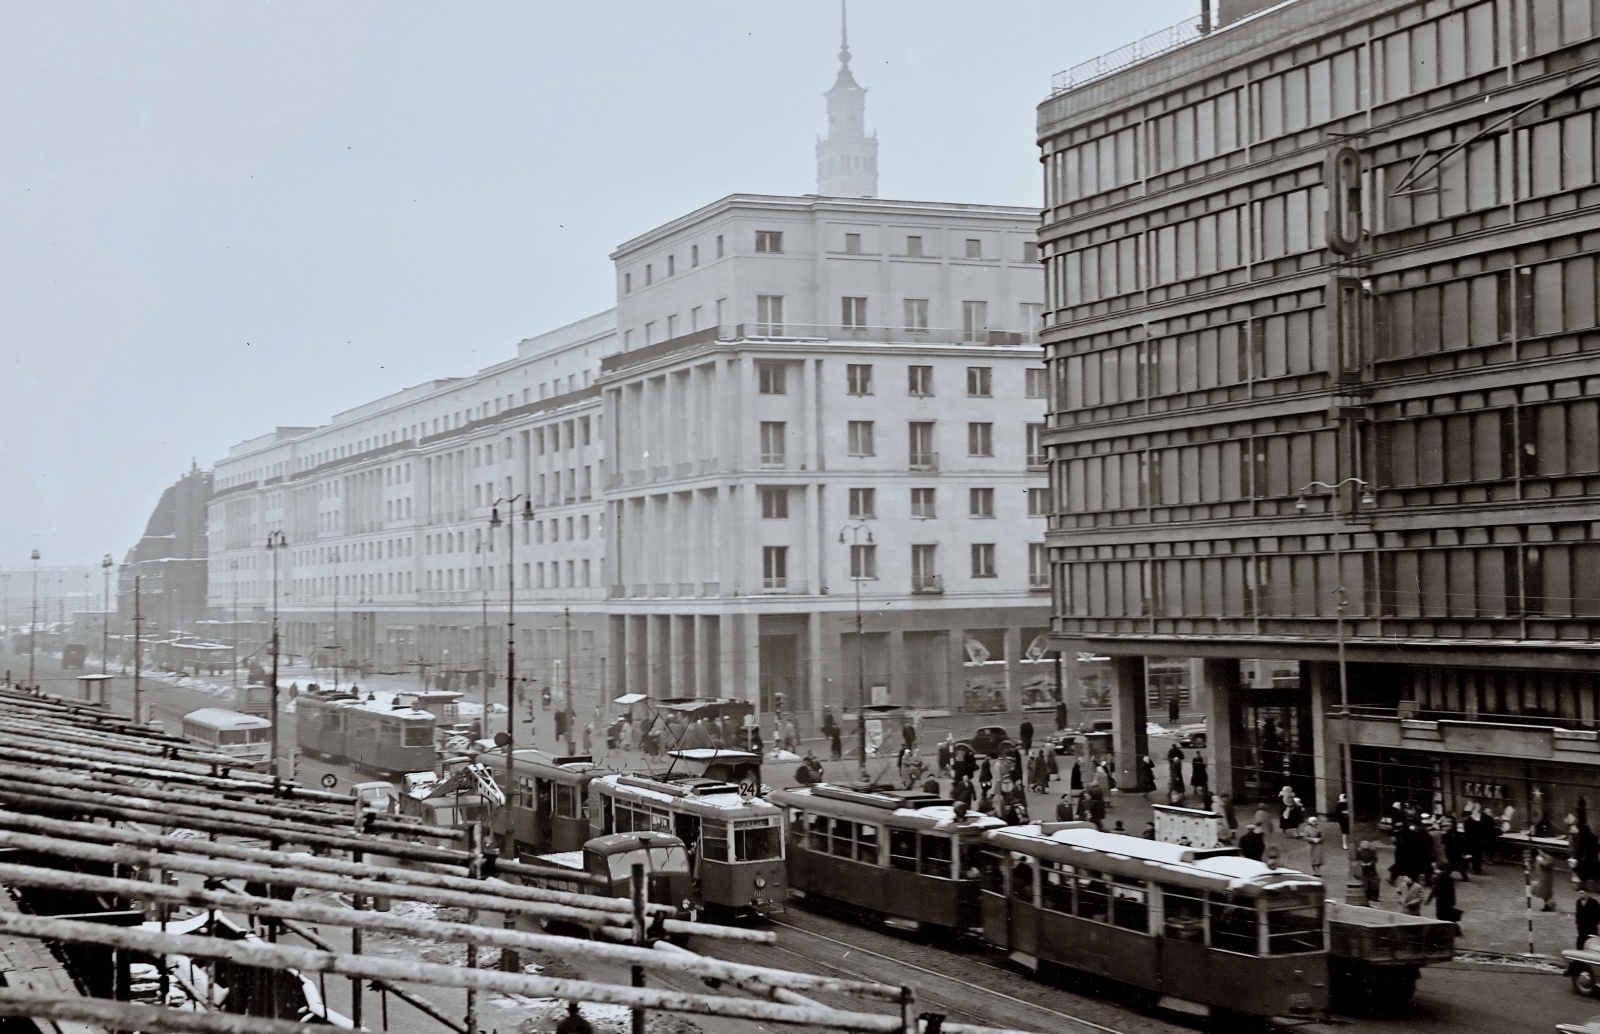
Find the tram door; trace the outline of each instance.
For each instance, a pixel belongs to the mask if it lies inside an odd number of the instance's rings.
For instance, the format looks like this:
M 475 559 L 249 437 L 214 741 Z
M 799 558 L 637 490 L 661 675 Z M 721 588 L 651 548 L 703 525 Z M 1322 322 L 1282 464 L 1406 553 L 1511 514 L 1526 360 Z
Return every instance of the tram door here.
M 1008 855 L 1004 852 L 985 850 L 983 856 L 980 898 L 983 928 L 986 938 L 993 944 L 1009 949 L 1012 941 L 1010 917 L 1010 896 Z
M 535 832 L 539 851 L 550 851 L 554 838 L 554 804 L 553 781 L 539 777 L 535 782 Z

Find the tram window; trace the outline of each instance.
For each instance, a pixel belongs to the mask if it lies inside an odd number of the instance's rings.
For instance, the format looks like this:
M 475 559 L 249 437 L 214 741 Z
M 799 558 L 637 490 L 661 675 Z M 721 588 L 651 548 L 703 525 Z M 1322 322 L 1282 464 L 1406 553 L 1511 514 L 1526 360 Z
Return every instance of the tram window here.
M 922 849 L 920 871 L 922 875 L 947 879 L 952 878 L 953 846 L 950 837 L 931 835 L 924 835 L 920 837 Z
M 1274 901 L 1267 912 L 1268 954 L 1279 955 L 1318 951 L 1323 949 L 1323 928 L 1322 903 L 1313 896 L 1309 895 L 1290 901 Z
M 1204 900 L 1201 892 L 1171 887 L 1162 887 L 1163 905 L 1163 935 L 1170 939 L 1200 943 L 1204 942 Z
M 398 723 L 386 721 L 380 724 L 378 730 L 379 734 L 378 738 L 380 743 L 395 745 L 400 744 L 400 727 Z
M 700 851 L 702 859 L 725 862 L 729 860 L 726 825 L 706 822 L 702 824 Z
M 1080 918 L 1104 923 L 1109 921 L 1109 889 L 1106 881 L 1097 874 L 1087 873 L 1079 877 L 1077 884 L 1077 908 L 1076 915 Z
M 974 839 L 969 839 L 960 840 L 960 869 L 958 876 L 963 879 L 975 879 L 979 876 L 983 851 L 980 843 Z
M 431 745 L 433 741 L 432 730 L 425 724 L 408 725 L 404 729 L 403 745 L 410 747 L 419 747 Z
M 556 783 L 555 787 L 554 806 L 555 814 L 565 818 L 576 818 L 580 817 L 578 802 L 579 798 L 576 787 Z
M 1018 900 L 1032 903 L 1035 899 L 1034 889 L 1033 866 L 1028 855 L 1013 855 L 1012 877 L 1012 897 Z
M 1072 902 L 1072 890 L 1074 879 L 1072 868 L 1058 863 L 1041 862 L 1041 904 L 1045 909 L 1069 915 L 1073 913 Z
M 1142 881 L 1134 881 L 1117 878 L 1113 885 L 1113 926 L 1147 933 L 1149 924 L 1148 915 L 1147 891 Z
M 818 853 L 828 853 L 829 847 L 829 817 L 821 815 L 812 815 L 809 820 L 809 849 Z
M 917 871 L 917 836 L 915 831 L 891 829 L 889 833 L 889 843 L 890 863 L 892 867 L 904 871 L 913 872 Z
M 735 834 L 736 861 L 754 861 L 779 858 L 781 854 L 781 837 L 779 828 L 774 826 L 737 830 Z
M 831 855 L 847 858 L 853 857 L 853 847 L 854 823 L 846 819 L 834 818 L 832 826 Z
M 1004 895 L 1005 891 L 1005 857 L 1003 853 L 985 848 L 982 852 L 982 872 L 983 882 L 982 889 L 991 893 Z
M 1211 946 L 1219 950 L 1251 955 L 1258 955 L 1257 932 L 1257 915 L 1254 901 L 1248 898 L 1212 893 L 1210 901 L 1211 927 Z
M 880 850 L 880 839 L 878 826 L 868 824 L 860 824 L 857 829 L 856 850 L 856 861 L 874 865 L 881 865 Z

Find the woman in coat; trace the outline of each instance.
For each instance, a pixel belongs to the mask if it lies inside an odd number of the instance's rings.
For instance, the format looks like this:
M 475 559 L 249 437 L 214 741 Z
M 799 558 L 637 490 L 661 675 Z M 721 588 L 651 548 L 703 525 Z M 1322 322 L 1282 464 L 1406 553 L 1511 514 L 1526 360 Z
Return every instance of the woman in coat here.
M 1301 835 L 1308 847 L 1310 865 L 1312 874 L 1320 876 L 1324 860 L 1324 834 L 1317 816 L 1309 816 L 1306 821 Z
M 1534 879 L 1532 894 L 1543 901 L 1543 911 L 1556 911 L 1556 906 L 1554 895 L 1554 874 L 1555 862 L 1553 857 L 1546 849 L 1539 849 L 1534 864 Z

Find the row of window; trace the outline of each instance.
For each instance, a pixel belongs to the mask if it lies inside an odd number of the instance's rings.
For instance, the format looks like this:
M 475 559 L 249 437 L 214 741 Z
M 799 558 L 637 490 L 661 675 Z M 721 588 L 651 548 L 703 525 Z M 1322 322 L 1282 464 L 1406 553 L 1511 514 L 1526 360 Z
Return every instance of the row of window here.
M 937 544 L 912 544 L 910 548 L 912 587 L 914 592 L 942 592 L 942 576 L 939 570 Z M 762 552 L 763 587 L 767 589 L 783 589 L 788 587 L 788 546 L 763 546 Z M 851 579 L 873 580 L 878 578 L 876 557 L 878 544 L 852 544 L 850 555 Z M 974 543 L 969 546 L 970 574 L 972 578 L 997 578 L 996 543 Z M 1048 586 L 1049 570 L 1045 543 L 1028 543 L 1030 586 Z
M 914 467 L 936 465 L 937 452 L 933 448 L 933 421 L 916 421 L 909 423 L 909 463 Z M 847 421 L 847 452 L 851 457 L 875 457 L 875 421 Z M 993 422 L 968 422 L 968 455 L 972 457 L 993 457 Z M 1043 424 L 1027 424 L 1025 431 L 1025 448 L 1028 466 L 1044 465 L 1045 457 L 1042 441 Z M 768 435 L 766 429 L 774 424 L 779 428 L 786 426 L 779 422 L 763 422 L 763 463 L 783 463 L 782 448 L 773 454 L 767 450 Z M 775 430 L 772 435 L 774 441 L 781 436 L 781 432 Z
M 782 252 L 782 233 L 775 231 L 757 231 L 755 245 L 757 252 Z M 666 257 L 665 272 L 668 278 L 677 274 L 677 254 L 670 254 Z M 689 248 L 689 263 L 691 268 L 700 266 L 700 245 L 692 244 Z M 645 263 L 643 271 L 643 282 L 647 286 L 653 283 L 655 268 L 653 263 Z M 714 247 L 715 257 L 721 259 L 725 254 L 724 236 L 720 234 L 715 236 Z M 633 290 L 632 272 L 625 272 L 623 276 L 623 289 L 625 294 Z
M 1600 291 L 1596 291 L 1599 272 L 1594 254 L 1586 254 L 1552 262 L 1380 294 L 1374 308 L 1381 357 L 1393 358 L 1496 343 L 1512 339 L 1591 329 L 1600 325 Z
M 848 364 L 846 368 L 847 392 L 855 396 L 874 395 L 874 366 L 870 364 Z M 761 394 L 785 394 L 788 387 L 784 364 L 758 363 L 759 387 Z M 993 367 L 966 367 L 966 391 L 968 397 L 993 397 Z M 934 395 L 933 366 L 912 365 L 908 368 L 907 393 L 914 397 L 930 397 Z M 1026 369 L 1024 378 L 1025 398 L 1045 398 L 1047 390 L 1047 371 L 1043 369 Z
M 885 853 L 884 828 L 877 824 L 821 815 L 796 815 L 791 818 L 791 828 L 797 838 L 803 835 L 805 845 L 811 852 L 943 879 L 958 879 L 969 873 L 976 874 L 978 865 L 979 845 L 974 838 L 960 844 L 957 858 L 958 842 L 950 835 L 889 828 Z
M 1345 590 L 1347 616 L 1454 619 L 1536 617 L 1600 617 L 1600 543 L 1556 542 L 1515 546 L 1483 546 L 1345 553 L 1342 578 L 1331 553 L 1120 561 L 1069 562 L 1059 566 L 1056 582 L 1063 614 L 1075 617 L 1334 617 L 1338 609 L 1338 586 Z
M 762 517 L 768 519 L 787 519 L 789 515 L 789 497 L 791 489 L 784 487 L 763 487 L 759 489 Z M 872 519 L 877 517 L 877 488 L 850 488 L 849 493 L 849 515 L 851 519 Z M 994 488 L 969 488 L 969 516 L 991 519 L 994 515 Z M 911 517 L 931 518 L 936 517 L 935 488 L 911 488 Z M 1047 516 L 1048 488 L 1028 488 L 1028 516 Z M 584 533 L 587 538 L 587 518 L 584 518 Z
M 1541 405 L 1419 418 L 1376 425 L 1376 483 L 1383 487 L 1410 487 L 1452 483 L 1600 473 L 1600 399 L 1584 398 Z
M 580 560 L 524 562 L 520 564 L 518 588 L 527 589 L 591 587 L 594 582 L 592 561 L 586 558 Z M 493 565 L 477 568 L 458 568 L 424 571 L 424 588 L 433 591 L 496 590 L 497 570 Z M 407 573 L 405 587 L 391 590 L 397 592 L 410 592 L 410 577 Z

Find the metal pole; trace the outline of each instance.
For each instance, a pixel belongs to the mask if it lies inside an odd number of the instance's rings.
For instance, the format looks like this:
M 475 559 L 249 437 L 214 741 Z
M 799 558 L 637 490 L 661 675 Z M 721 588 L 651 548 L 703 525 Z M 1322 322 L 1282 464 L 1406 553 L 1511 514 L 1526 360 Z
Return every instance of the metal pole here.
M 507 719 L 507 798 L 505 808 L 507 855 L 514 862 L 517 857 L 514 815 L 518 793 L 515 775 L 515 674 L 514 563 L 515 523 L 513 516 L 514 506 L 518 496 L 514 496 L 507 501 L 508 569 L 507 668 L 506 691 Z M 487 646 L 487 621 L 485 617 L 485 638 Z M 489 711 L 485 705 L 485 723 Z M 487 680 L 487 660 L 484 673 Z M 484 700 L 488 700 L 486 687 Z
M 133 720 L 135 725 L 140 725 L 142 653 L 141 576 L 136 575 L 134 597 L 134 653 Z
M 334 561 L 334 587 L 332 613 L 332 634 L 333 642 L 330 649 L 332 656 L 333 692 L 337 694 L 339 686 L 339 611 L 340 577 L 338 573 L 341 547 L 336 546 L 333 553 Z
M 231 636 L 232 648 L 232 687 L 235 701 L 238 701 L 238 614 L 237 607 L 238 599 L 237 560 L 230 564 L 232 587 L 232 632 Z
M 38 592 L 38 562 L 40 558 L 40 552 L 36 549 L 31 552 L 31 559 L 33 564 L 32 585 L 32 601 L 30 609 L 29 650 L 28 683 L 30 687 L 34 687 L 37 622 Z
M 570 757 L 574 752 L 574 738 L 573 727 L 575 723 L 576 713 L 572 706 L 571 671 L 570 657 L 571 641 L 570 608 L 564 608 L 563 672 L 565 705 L 568 715 L 566 726 L 566 752 Z
M 281 791 L 280 761 L 279 757 L 280 743 L 279 659 L 280 651 L 279 626 L 279 555 L 288 542 L 282 531 L 269 532 L 267 548 L 272 557 L 272 666 L 270 688 L 270 762 L 274 797 L 279 796 Z
M 477 822 L 468 827 L 468 872 L 471 879 L 482 879 L 482 829 Z M 469 986 L 465 995 L 464 1025 L 470 1034 L 478 1034 L 477 992 Z M 478 969 L 478 944 L 469 942 L 466 948 L 465 967 L 470 970 Z M 479 916 L 477 908 L 469 908 L 466 915 L 466 925 L 477 926 Z
M 363 995 L 360 975 L 352 975 L 351 980 L 351 1019 L 356 1030 L 362 1029 Z M 359 796 L 354 799 L 354 830 L 357 835 L 362 833 L 364 802 Z M 359 956 L 362 952 L 362 929 L 359 924 L 351 927 L 351 954 Z M 365 910 L 365 896 L 354 892 L 351 896 L 351 908 L 357 912 Z M 352 851 L 351 858 L 352 862 L 359 865 L 364 861 L 364 853 L 358 849 Z M 470 1034 L 476 1034 L 476 1031 L 469 1027 Z
M 102 675 L 107 674 L 109 643 L 109 590 L 111 569 L 114 563 L 111 556 L 107 553 L 102 560 L 103 580 L 102 639 Z

